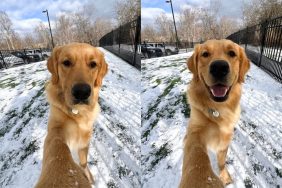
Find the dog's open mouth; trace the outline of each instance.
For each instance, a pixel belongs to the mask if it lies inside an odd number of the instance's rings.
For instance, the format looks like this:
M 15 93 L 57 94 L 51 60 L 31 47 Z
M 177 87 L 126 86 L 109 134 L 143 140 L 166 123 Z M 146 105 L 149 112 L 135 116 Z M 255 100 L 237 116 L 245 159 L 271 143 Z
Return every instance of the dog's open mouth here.
M 229 92 L 231 87 L 225 85 L 219 84 L 215 84 L 217 85 L 210 86 L 209 89 L 214 101 L 218 102 L 222 102 L 226 100 L 228 97 Z
M 230 87 L 224 85 L 218 84 L 217 85 L 211 86 L 210 89 L 211 92 L 214 97 L 225 97 L 227 93 L 228 92 Z

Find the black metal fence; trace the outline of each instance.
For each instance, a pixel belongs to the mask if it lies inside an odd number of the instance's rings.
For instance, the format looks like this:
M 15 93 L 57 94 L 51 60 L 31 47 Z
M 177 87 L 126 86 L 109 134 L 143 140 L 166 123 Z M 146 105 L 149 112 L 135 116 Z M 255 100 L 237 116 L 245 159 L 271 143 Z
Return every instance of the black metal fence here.
M 123 59 L 132 65 L 138 68 L 139 69 L 141 69 L 141 55 L 140 57 L 141 50 L 139 46 L 140 42 L 141 17 L 140 16 L 135 20 L 125 24 L 114 30 L 102 37 L 99 41 L 99 46 L 100 46 L 110 51 Z
M 36 48 L 38 49 L 31 49 L 11 50 L 0 50 L 0 69 L 7 68 L 9 68 L 25 64 L 29 64 L 29 63 L 41 61 L 47 59 L 50 55 L 52 50 L 48 49 Z
M 246 52 L 250 60 L 263 69 L 273 77 L 277 80 L 282 83 L 282 16 L 274 19 L 266 21 L 260 24 L 250 27 L 244 29 L 230 35 L 226 38 L 244 46 Z

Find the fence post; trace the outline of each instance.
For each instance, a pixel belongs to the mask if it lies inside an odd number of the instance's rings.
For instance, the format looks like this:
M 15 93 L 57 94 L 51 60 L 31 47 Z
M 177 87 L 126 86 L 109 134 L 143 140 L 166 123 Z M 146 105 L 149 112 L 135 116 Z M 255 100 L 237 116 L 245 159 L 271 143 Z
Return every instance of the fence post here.
M 6 69 L 8 68 L 3 56 L 2 51 L 0 51 L 0 56 L 3 61 L 3 64 Z
M 119 55 L 120 53 L 120 48 L 121 40 L 120 42 L 121 32 L 121 26 L 119 26 L 118 33 L 118 37 L 119 51 Z
M 138 16 L 137 20 L 135 21 L 137 21 L 136 25 L 135 40 L 135 45 L 134 43 L 135 47 L 134 58 L 133 62 L 133 66 L 136 66 L 136 57 L 138 49 L 138 45 L 140 41 L 140 37 L 141 23 L 141 16 Z
M 43 53 L 42 52 L 42 48 L 39 48 L 41 54 L 41 58 L 43 58 L 40 60 L 44 60 Z M 54 48 L 54 47 L 53 46 L 53 48 Z M 34 52 L 34 54 L 35 54 L 35 53 Z
M 268 20 L 266 20 L 261 24 L 262 30 L 262 34 L 261 47 L 260 58 L 258 66 L 259 66 L 260 68 L 262 59 L 264 47 L 265 46 L 265 42 L 268 26 Z
M 246 27 L 246 31 L 245 38 L 246 36 L 245 45 L 245 51 L 247 49 L 248 37 L 248 27 Z

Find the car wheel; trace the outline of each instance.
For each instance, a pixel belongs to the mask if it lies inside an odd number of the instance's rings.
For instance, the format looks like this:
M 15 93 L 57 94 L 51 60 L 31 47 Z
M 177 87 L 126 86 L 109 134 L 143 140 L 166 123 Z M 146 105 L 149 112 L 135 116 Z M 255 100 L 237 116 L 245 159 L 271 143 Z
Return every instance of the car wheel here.
M 172 54 L 171 50 L 166 50 L 166 55 L 171 55 Z
M 44 54 L 43 57 L 44 60 L 47 60 L 48 58 L 48 56 Z

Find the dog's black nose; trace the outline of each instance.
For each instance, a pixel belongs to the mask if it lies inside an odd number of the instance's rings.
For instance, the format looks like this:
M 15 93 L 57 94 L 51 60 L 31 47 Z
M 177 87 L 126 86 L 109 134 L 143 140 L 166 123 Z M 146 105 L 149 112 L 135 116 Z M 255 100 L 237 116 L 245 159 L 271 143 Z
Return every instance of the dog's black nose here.
M 221 79 L 225 77 L 229 72 L 229 66 L 227 62 L 223 60 L 219 60 L 212 62 L 212 64 L 210 66 L 210 73 L 213 77 L 217 79 Z
M 80 83 L 79 84 L 75 84 L 72 89 L 72 94 L 76 100 L 81 101 L 85 101 L 90 96 L 91 92 L 91 88 L 88 84 Z

